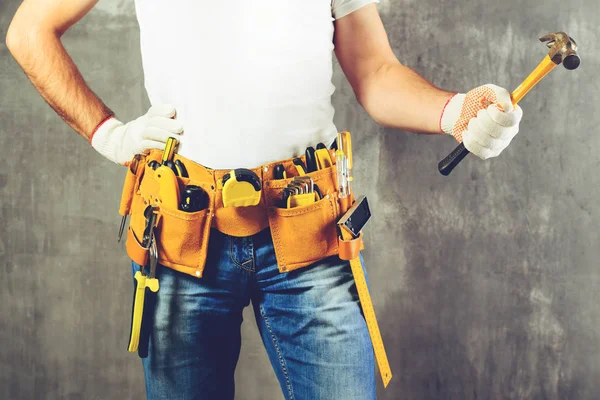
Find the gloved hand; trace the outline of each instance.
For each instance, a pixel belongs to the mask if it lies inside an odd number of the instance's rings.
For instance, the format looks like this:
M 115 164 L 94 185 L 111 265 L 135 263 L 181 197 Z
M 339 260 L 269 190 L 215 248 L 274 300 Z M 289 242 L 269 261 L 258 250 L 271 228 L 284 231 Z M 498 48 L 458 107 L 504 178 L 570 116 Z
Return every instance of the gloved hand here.
M 180 135 L 183 131 L 183 127 L 180 122 L 172 118 L 176 116 L 176 110 L 172 105 L 153 105 L 146 114 L 131 122 L 124 124 L 112 116 L 97 127 L 91 139 L 91 146 L 105 157 L 120 165 L 126 165 L 136 154 L 140 154 L 149 149 L 158 149 L 163 150 L 169 137 L 173 137 L 179 140 Z
M 451 98 L 444 109 L 440 122 L 440 128 L 444 133 L 453 135 L 458 142 L 463 142 L 465 147 L 472 153 L 485 160 L 499 155 L 509 144 L 518 131 L 523 112 L 519 106 L 513 107 L 509 92 L 505 89 L 492 84 L 488 84 L 474 89 L 465 94 L 457 94 Z

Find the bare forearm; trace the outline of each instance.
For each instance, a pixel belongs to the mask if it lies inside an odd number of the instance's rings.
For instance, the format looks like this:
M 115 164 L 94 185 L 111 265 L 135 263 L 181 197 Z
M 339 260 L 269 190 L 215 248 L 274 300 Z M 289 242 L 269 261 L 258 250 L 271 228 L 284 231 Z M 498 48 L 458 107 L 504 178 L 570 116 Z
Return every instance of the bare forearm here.
M 88 140 L 98 123 L 113 113 L 92 91 L 87 85 L 78 69 L 62 44 L 58 35 L 50 32 L 34 31 L 32 27 L 30 30 L 17 30 L 9 31 L 7 42 L 11 52 L 32 83 L 46 101 L 75 131 Z
M 442 111 L 447 101 L 454 93 L 445 91 L 436 87 L 409 68 L 399 63 L 385 65 L 376 72 L 361 89 L 361 93 L 356 93 L 359 101 L 372 118 L 381 125 L 388 127 L 424 133 L 440 133 L 439 122 Z

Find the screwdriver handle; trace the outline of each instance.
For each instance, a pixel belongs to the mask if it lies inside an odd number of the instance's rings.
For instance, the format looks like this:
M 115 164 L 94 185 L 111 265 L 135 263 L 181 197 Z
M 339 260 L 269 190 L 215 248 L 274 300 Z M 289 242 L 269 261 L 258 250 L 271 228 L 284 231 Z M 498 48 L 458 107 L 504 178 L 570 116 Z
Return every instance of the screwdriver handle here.
M 449 155 L 439 162 L 438 167 L 440 173 L 445 176 L 449 175 L 456 166 L 470 153 L 465 147 L 463 143 L 460 143 Z

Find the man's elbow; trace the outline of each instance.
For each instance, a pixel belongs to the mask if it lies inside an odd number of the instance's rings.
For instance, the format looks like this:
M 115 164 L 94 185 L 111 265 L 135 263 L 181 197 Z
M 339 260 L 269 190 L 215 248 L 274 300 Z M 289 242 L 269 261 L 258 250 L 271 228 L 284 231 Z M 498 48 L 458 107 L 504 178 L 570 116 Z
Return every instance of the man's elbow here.
M 16 52 L 18 52 L 21 45 L 22 40 L 22 36 L 14 26 L 14 24 L 11 24 L 8 29 L 5 40 L 7 48 L 14 56 Z
M 39 41 L 43 41 L 43 40 L 53 34 L 43 30 L 36 26 L 29 25 L 29 26 L 24 25 L 14 20 L 9 27 L 6 35 L 5 42 L 8 49 L 13 56 L 17 61 L 26 56 L 35 48 Z
M 371 90 L 374 88 L 366 86 L 363 86 L 360 90 L 356 90 L 355 94 L 357 101 L 363 108 L 372 119 L 378 124 L 383 125 L 383 122 L 380 117 L 380 112 L 381 108 L 380 99 L 378 98 L 376 90 Z
M 381 121 L 382 98 L 382 86 L 385 75 L 390 66 L 389 64 L 383 64 L 370 74 L 353 85 L 355 96 L 357 101 L 371 117 L 376 122 L 381 125 L 384 121 Z
M 14 22 L 9 26 L 6 36 L 5 40 L 7 48 L 13 56 L 17 61 L 21 58 L 27 54 L 27 50 L 31 47 L 31 42 L 33 35 L 32 28 L 25 28 L 20 26 Z

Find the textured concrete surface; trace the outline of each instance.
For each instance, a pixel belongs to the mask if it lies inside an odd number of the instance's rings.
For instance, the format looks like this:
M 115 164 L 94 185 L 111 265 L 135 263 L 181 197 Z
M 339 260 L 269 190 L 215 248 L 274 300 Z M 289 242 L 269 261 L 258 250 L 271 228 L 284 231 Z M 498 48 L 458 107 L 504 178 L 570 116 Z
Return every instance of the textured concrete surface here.
M 478 1 L 384 0 L 378 5 L 395 51 L 400 60 L 443 88 L 463 91 L 490 81 L 513 89 L 543 57 L 545 49 L 535 38 L 553 30 L 565 30 L 578 40 L 584 60 L 581 69 L 571 73 L 559 68 L 521 102 L 525 115 L 520 133 L 502 157 L 486 162 L 470 157 L 447 179 L 437 174 L 436 163 L 456 145 L 450 138 L 416 135 L 377 126 L 357 104 L 339 66 L 335 67 L 337 126 L 355 133 L 357 192 L 368 193 L 375 217 L 366 232 L 368 246 L 365 253 L 373 295 L 394 376 L 388 389 L 377 387 L 380 399 L 596 399 L 600 397 L 600 309 L 599 272 L 600 176 L 594 169 L 600 165 L 599 102 L 597 27 L 600 21 L 597 0 Z M 0 41 L 0 136 L 3 148 L 0 170 L 0 399 L 135 399 L 144 397 L 142 369 L 136 356 L 126 353 L 131 294 L 129 265 L 123 247 L 114 241 L 119 221 L 117 210 L 124 171 L 94 153 L 41 99 L 10 56 Z M 104 0 L 65 36 L 65 45 L 98 95 L 125 120 L 139 116 L 148 107 L 140 61 L 137 26 L 132 1 Z M 247 308 L 242 352 L 236 375 L 238 399 L 281 399 L 282 395 L 255 328 L 252 316 Z M 19 0 L 0 1 L 0 37 L 4 37 Z

